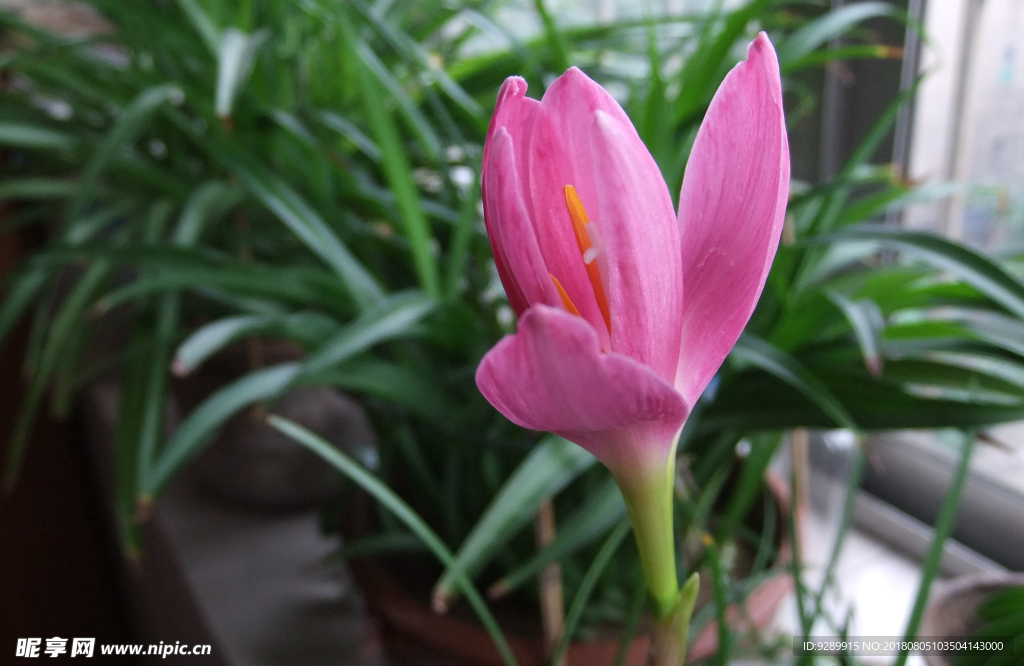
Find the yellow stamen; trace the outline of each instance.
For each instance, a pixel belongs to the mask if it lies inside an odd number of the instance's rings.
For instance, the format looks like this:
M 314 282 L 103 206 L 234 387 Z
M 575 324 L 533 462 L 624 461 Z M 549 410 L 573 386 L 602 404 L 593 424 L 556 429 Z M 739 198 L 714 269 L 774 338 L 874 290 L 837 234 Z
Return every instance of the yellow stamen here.
M 580 253 L 584 259 L 586 268 L 599 309 L 610 333 L 611 325 L 610 311 L 598 264 L 589 253 L 593 246 L 586 228 L 589 221 L 586 211 L 573 185 L 564 185 L 564 192 L 567 209 L 570 217 Z
M 580 317 L 580 313 L 560 283 L 554 275 L 549 273 L 550 276 L 561 298 L 563 305 L 568 312 Z

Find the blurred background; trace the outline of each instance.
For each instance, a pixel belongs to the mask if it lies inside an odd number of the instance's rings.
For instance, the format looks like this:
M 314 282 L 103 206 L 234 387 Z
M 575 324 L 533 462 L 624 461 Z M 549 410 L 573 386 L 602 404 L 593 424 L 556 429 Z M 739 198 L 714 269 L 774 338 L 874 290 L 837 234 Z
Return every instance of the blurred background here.
M 793 180 L 782 246 L 751 324 L 681 434 L 675 504 L 680 570 L 703 574 L 688 664 L 953 664 L 941 656 L 794 654 L 793 642 L 807 636 L 1024 636 L 1024 188 L 1024 2 L 1017 0 L 800 1 L 440 0 L 152 0 L 143 3 L 0 0 L 0 338 L 0 436 L 5 488 L 0 495 L 0 663 L 19 663 L 18 638 L 95 637 L 98 644 L 210 644 L 210 656 L 169 656 L 171 662 L 238 664 L 641 664 L 646 647 L 643 588 L 621 498 L 605 471 L 565 441 L 520 430 L 495 413 L 477 393 L 472 374 L 484 351 L 515 327 L 483 227 L 478 178 L 483 141 L 499 85 L 509 75 L 525 76 L 535 97 L 572 64 L 605 86 L 630 115 L 677 198 L 693 139 L 714 90 L 761 29 L 777 48 L 783 76 Z M 482 613 L 438 558 L 451 553 L 488 603 Z M 270 413 L 300 424 L 308 436 L 267 425 Z M 104 663 L 147 663 L 160 657 L 96 655 Z M 508 637 L 509 653 L 495 648 L 494 625 Z

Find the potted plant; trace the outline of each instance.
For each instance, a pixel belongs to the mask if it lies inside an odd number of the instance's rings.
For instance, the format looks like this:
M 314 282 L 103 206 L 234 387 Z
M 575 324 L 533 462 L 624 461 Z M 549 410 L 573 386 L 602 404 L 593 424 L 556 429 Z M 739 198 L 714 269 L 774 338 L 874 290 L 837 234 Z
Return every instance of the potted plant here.
M 462 571 L 489 583 L 521 573 L 538 551 L 527 527 L 551 498 L 558 528 L 541 558 L 557 553 L 574 631 L 611 622 L 634 628 L 640 615 L 633 554 L 617 526 L 622 511 L 605 471 L 506 421 L 486 403 L 471 380 L 481 356 L 516 324 L 493 273 L 491 247 L 479 228 L 477 173 L 490 107 L 503 77 L 522 72 L 535 90 L 576 62 L 603 83 L 627 83 L 630 110 L 674 192 L 679 190 L 690 139 L 732 56 L 722 45 L 744 42 L 758 4 L 707 20 L 706 31 L 661 33 L 635 23 L 560 31 L 549 21 L 543 35 L 488 54 L 462 50 L 479 25 L 459 20 L 476 8 L 429 2 L 379 13 L 362 4 L 307 7 L 254 3 L 237 12 L 220 3 L 183 2 L 142 8 L 96 2 L 117 28 L 99 44 L 67 42 L 4 15 L 5 27 L 36 40 L 20 56 L 4 140 L 23 156 L 10 164 L 4 197 L 19 200 L 21 221 L 59 220 L 51 242 L 12 279 L 0 313 L 0 333 L 34 307 L 29 401 L 7 471 L 14 469 L 32 417 L 51 385 L 54 406 L 65 413 L 77 386 L 108 365 L 120 367 L 118 502 L 127 551 L 137 553 L 136 520 L 173 477 L 238 411 L 304 385 L 333 386 L 360 397 L 379 434 L 378 464 L 371 476 L 324 448 L 321 452 L 378 495 L 380 538 L 349 545 L 365 553 L 413 549 L 425 526 L 441 540 L 449 579 Z M 714 385 L 693 408 L 682 435 L 675 515 L 688 570 L 708 567 L 715 601 L 697 622 L 726 618 L 726 607 L 779 561 L 779 515 L 747 531 L 743 519 L 776 503 L 763 490 L 764 473 L 785 429 L 797 426 L 974 426 L 1021 417 L 1020 388 L 975 360 L 987 357 L 1018 365 L 1021 352 L 997 332 L 1024 314 L 1019 282 L 988 258 L 926 234 L 854 226 L 911 191 L 885 169 L 864 165 L 894 114 L 887 114 L 834 181 L 795 192 L 789 203 L 792 237 L 779 252 L 754 317 Z M 255 368 L 211 394 L 166 438 L 161 423 L 170 367 L 187 371 L 242 338 L 291 340 L 305 349 L 302 358 Z M 765 10 L 757 16 L 776 41 L 784 74 L 823 63 L 829 38 L 853 24 L 852 14 L 786 14 Z M 624 52 L 651 40 L 645 82 L 610 66 L 599 55 L 625 42 Z M 745 541 L 757 556 L 745 580 L 730 581 L 729 554 Z M 872 265 L 878 244 L 896 245 L 932 264 L 902 260 L 879 270 Z M 113 328 L 127 339 L 97 358 L 88 342 Z M 398 499 L 421 515 L 416 528 L 388 517 Z M 680 72 L 667 69 L 664 55 L 696 52 Z M 575 525 L 590 526 L 569 548 L 557 539 Z M 84 267 L 65 298 L 61 279 L 68 267 Z M 860 255 L 835 261 L 848 243 L 859 243 Z M 526 601 L 540 597 L 524 584 Z
M 921 634 L 939 640 L 948 640 L 954 643 L 974 643 L 974 646 L 933 654 L 926 654 L 925 659 L 929 666 L 961 666 L 1011 663 L 1020 657 L 1022 628 L 1021 620 L 1024 615 L 1024 575 L 1008 573 L 1001 575 L 977 575 L 961 577 L 937 589 L 923 616 Z

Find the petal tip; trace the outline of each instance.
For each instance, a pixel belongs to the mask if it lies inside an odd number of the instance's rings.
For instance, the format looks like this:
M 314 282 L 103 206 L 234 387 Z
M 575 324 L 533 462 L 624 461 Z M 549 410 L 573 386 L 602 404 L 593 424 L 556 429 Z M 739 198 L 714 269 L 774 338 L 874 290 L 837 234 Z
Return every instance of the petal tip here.
M 499 92 L 499 98 L 503 98 L 507 96 L 516 96 L 520 97 L 524 96 L 528 88 L 528 84 L 524 78 L 519 76 L 509 76 L 503 83 Z
M 503 83 L 498 93 L 491 122 L 491 133 L 497 127 L 505 124 L 511 117 L 522 116 L 524 109 L 532 103 L 537 104 L 536 100 L 526 97 L 528 86 L 526 80 L 518 76 L 509 76 Z
M 776 52 L 772 43 L 766 32 L 761 31 L 748 48 L 748 55 L 746 63 L 760 67 L 763 70 L 774 80 L 780 80 L 780 75 L 778 61 Z
M 557 99 L 566 94 L 571 98 L 580 95 L 582 91 L 590 91 L 604 93 L 604 89 L 580 69 L 576 66 L 572 66 L 554 81 L 544 96 L 545 99 L 553 98 Z

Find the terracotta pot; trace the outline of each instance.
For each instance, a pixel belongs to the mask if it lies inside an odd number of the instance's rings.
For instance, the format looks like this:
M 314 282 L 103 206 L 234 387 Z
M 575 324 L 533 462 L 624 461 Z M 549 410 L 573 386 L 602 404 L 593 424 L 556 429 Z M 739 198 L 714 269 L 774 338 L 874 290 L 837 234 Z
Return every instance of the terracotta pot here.
M 981 627 L 984 622 L 975 611 L 987 596 L 1002 589 L 1011 587 L 1024 586 L 1024 573 L 1001 573 L 999 574 L 978 574 L 960 577 L 945 585 L 933 595 L 923 616 L 919 636 L 933 638 L 959 638 L 968 637 Z M 925 655 L 925 662 L 930 666 L 952 666 L 955 657 L 951 655 Z
M 426 604 L 405 591 L 385 568 L 367 558 L 355 558 L 349 562 L 352 574 L 364 597 L 368 610 L 377 622 L 385 652 L 394 662 L 411 666 L 502 666 L 503 662 L 489 635 L 480 625 L 455 616 L 437 614 Z M 613 664 L 620 642 L 616 639 L 572 644 L 567 654 L 568 666 L 603 666 Z M 506 632 L 506 638 L 520 666 L 547 666 L 541 639 L 517 636 Z M 640 666 L 644 664 L 649 646 L 648 637 L 639 637 L 630 647 L 626 662 L 627 666 Z
M 368 557 L 360 557 L 349 560 L 353 577 L 365 600 L 370 615 L 376 620 L 386 654 L 396 662 L 410 666 L 503 666 L 501 657 L 484 628 L 471 620 L 435 613 L 428 604 L 426 594 L 422 599 L 406 590 L 384 566 Z M 733 631 L 764 629 L 772 619 L 782 601 L 793 588 L 792 577 L 781 567 L 779 574 L 762 582 L 747 597 L 743 610 L 735 604 L 728 609 L 727 616 Z M 617 655 L 620 641 L 618 636 L 599 640 L 573 643 L 567 653 L 567 666 L 612 666 Z M 547 666 L 541 637 L 523 637 L 505 631 L 508 642 L 520 666 Z M 359 493 L 350 506 L 345 532 L 351 536 L 368 534 L 372 529 L 372 499 Z M 712 656 L 718 648 L 718 623 L 712 620 L 691 641 L 687 662 L 697 662 Z M 638 635 L 629 648 L 626 660 L 627 666 L 641 666 L 646 663 L 650 642 L 647 635 Z M 779 477 L 769 477 L 768 482 L 782 514 L 789 510 L 788 486 Z M 781 561 L 785 563 L 791 556 L 790 537 L 784 532 L 779 548 Z M 776 524 L 786 525 L 785 519 Z

